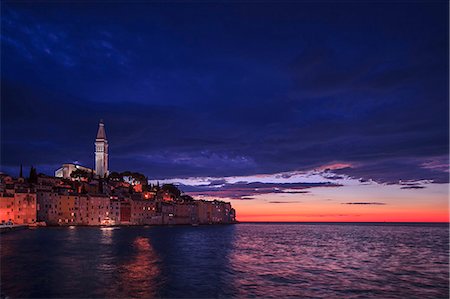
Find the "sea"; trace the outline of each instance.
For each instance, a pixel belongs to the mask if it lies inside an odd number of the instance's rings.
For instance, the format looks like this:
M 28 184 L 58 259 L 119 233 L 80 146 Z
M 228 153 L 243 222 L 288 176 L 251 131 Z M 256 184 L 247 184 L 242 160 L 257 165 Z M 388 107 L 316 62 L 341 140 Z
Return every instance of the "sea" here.
M 1 268 L 0 289 L 2 298 L 361 298 L 449 298 L 449 224 L 389 223 L 241 223 L 233 225 L 150 227 L 58 227 L 37 228 L 11 232 L 0 235 L 1 255 Z

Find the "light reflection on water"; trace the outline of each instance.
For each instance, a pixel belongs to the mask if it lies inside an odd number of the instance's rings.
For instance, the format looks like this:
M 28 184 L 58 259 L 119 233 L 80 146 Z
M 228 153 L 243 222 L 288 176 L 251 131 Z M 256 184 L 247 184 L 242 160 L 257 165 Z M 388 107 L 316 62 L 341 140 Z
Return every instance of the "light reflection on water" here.
M 181 227 L 151 227 L 91 228 L 87 227 L 65 228 L 46 228 L 14 232 L 1 236 L 1 296 L 20 297 L 76 297 L 80 298 L 105 297 L 133 297 L 137 298 L 162 297 L 196 298 L 203 297 L 290 297 L 401 298 L 446 298 L 448 294 L 448 227 L 432 225 L 355 225 L 257 224 L 242 224 L 231 226 Z
M 131 260 L 120 265 L 118 269 L 118 279 L 117 281 L 119 290 L 126 293 L 127 297 L 148 298 L 154 297 L 157 291 L 158 283 L 156 279 L 160 274 L 160 270 L 158 266 L 158 258 L 148 238 L 138 237 L 133 241 L 133 246 L 136 252 L 135 256 Z M 108 297 L 116 297 L 118 292 L 114 291 L 108 294 Z
M 101 232 L 101 238 L 100 240 L 102 244 L 112 244 L 113 239 L 112 238 L 113 234 L 115 229 L 118 229 L 118 227 L 102 227 L 100 228 L 99 228 Z

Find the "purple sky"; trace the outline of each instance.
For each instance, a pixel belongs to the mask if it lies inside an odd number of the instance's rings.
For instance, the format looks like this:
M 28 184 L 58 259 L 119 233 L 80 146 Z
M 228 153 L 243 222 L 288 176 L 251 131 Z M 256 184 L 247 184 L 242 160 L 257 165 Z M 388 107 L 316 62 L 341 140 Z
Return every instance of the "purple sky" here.
M 34 165 L 38 171 L 50 174 L 62 163 L 75 161 L 89 167 L 93 166 L 93 144 L 99 119 L 104 119 L 110 146 L 110 168 L 117 171 L 131 170 L 143 172 L 153 180 L 197 178 L 253 177 L 291 173 L 318 171 L 327 178 L 318 178 L 314 183 L 332 183 L 343 177 L 348 182 L 373 182 L 380 185 L 395 185 L 403 192 L 428 191 L 427 183 L 448 183 L 448 110 L 448 3 L 436 1 L 407 3 L 318 1 L 291 3 L 148 3 L 2 3 L 1 34 L 1 88 L 1 170 L 17 176 L 20 163 L 27 167 Z M 317 187 L 265 185 L 260 187 L 312 191 Z M 249 179 L 239 186 L 223 184 L 222 189 L 252 189 Z M 241 191 L 241 197 L 251 197 L 256 192 Z M 298 184 L 306 183 L 303 177 L 289 183 Z M 326 165 L 339 165 L 333 169 L 326 171 Z M 187 190 L 201 192 L 188 185 Z M 342 187 L 330 187 L 325 190 L 337 190 Z

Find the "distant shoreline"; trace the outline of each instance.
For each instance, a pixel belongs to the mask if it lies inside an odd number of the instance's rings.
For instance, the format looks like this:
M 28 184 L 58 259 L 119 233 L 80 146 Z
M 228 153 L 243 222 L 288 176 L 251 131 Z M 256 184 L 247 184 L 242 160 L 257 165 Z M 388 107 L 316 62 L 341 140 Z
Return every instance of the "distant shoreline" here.
M 194 225 L 190 224 L 128 224 L 106 225 L 29 225 L 25 224 L 8 226 L 9 225 L 0 225 L 0 233 L 10 232 L 20 230 L 26 229 L 47 228 L 71 228 L 82 227 L 87 228 L 85 227 L 94 228 L 107 228 L 130 227 L 176 227 L 181 226 L 188 227 L 186 226 L 195 227 L 220 226 L 231 225 L 238 224 L 238 222 L 231 222 L 229 223 L 214 223 L 198 224 Z

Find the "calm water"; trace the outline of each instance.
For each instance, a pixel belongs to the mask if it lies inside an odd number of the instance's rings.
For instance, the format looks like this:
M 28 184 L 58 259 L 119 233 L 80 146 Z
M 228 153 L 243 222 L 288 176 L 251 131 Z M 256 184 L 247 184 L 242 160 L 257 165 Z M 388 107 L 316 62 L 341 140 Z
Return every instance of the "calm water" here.
M 307 224 L 241 224 L 226 226 L 182 227 L 60 228 L 44 228 L 14 232 L 1 235 L 1 297 L 75 297 L 79 298 L 106 297 L 176 297 L 180 298 L 219 297 L 263 297 L 416 298 L 448 298 L 449 288 L 448 225 L 377 225 Z

